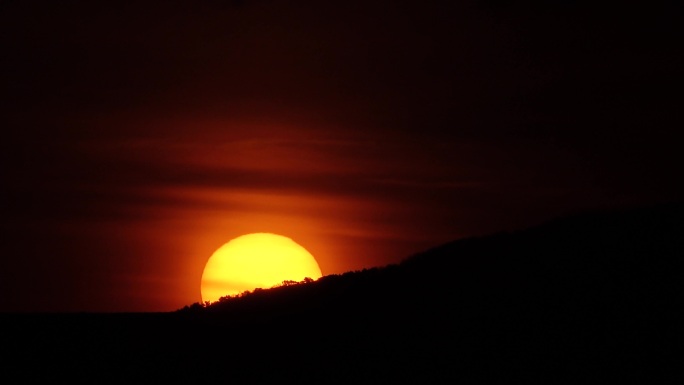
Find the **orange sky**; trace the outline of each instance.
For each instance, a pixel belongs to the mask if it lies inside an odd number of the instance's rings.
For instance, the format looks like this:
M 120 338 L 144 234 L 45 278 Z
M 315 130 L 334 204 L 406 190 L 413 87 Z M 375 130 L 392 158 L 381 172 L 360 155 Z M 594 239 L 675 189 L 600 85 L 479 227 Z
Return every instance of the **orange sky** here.
M 4 128 L 0 152 L 0 311 L 169 311 L 199 301 L 202 268 L 214 250 L 232 238 L 250 232 L 275 232 L 292 238 L 315 255 L 324 275 L 398 262 L 412 254 L 460 237 L 521 228 L 575 210 L 681 199 L 684 188 L 672 169 L 683 161 L 680 103 L 665 95 L 680 94 L 682 57 L 674 52 L 683 35 L 680 21 L 665 8 L 622 7 L 626 18 L 618 17 L 612 8 L 566 4 L 542 5 L 535 2 L 435 1 L 320 2 L 150 0 L 108 4 L 83 0 L 3 2 L 0 6 L 0 127 Z
M 90 230 L 123 240 L 125 252 L 135 257 L 111 268 L 123 270 L 113 278 L 133 296 L 142 293 L 161 310 L 198 301 L 199 281 L 204 264 L 214 250 L 235 236 L 255 232 L 271 232 L 288 236 L 307 248 L 317 258 L 323 274 L 334 274 L 398 262 L 413 253 L 459 236 L 453 229 L 436 230 L 426 218 L 439 216 L 439 207 L 413 207 L 414 191 L 424 185 L 435 185 L 443 194 L 452 189 L 474 188 L 442 170 L 437 162 L 430 168 L 431 157 L 421 153 L 411 155 L 411 146 L 388 138 L 380 145 L 370 139 L 383 141 L 382 137 L 342 137 L 343 130 L 318 130 L 305 127 L 213 121 L 174 122 L 158 122 L 169 126 L 171 131 L 179 134 L 171 138 L 128 138 L 100 143 L 78 142 L 75 146 L 91 161 L 128 163 L 125 169 L 114 170 L 120 180 L 112 191 L 96 191 L 95 194 L 115 194 L 116 219 L 89 225 Z M 97 186 L 83 184 L 74 188 L 99 190 Z

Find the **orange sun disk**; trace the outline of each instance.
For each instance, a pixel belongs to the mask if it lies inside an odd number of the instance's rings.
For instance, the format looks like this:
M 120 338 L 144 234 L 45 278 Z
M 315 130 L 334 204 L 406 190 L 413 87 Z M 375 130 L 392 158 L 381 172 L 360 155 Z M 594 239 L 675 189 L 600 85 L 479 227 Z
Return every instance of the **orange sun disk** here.
M 316 260 L 306 249 L 287 237 L 270 233 L 254 233 L 237 237 L 222 246 L 212 254 L 205 266 L 201 282 L 201 296 L 203 302 L 214 302 L 225 296 L 229 296 L 260 288 L 270 288 L 287 280 L 300 282 L 305 278 L 317 279 L 323 276 Z

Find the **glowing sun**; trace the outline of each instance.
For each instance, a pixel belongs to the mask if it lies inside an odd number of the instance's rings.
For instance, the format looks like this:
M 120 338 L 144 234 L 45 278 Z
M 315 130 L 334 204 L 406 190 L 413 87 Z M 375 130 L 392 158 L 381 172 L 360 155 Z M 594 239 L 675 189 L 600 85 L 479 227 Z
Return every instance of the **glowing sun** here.
M 306 249 L 287 237 L 270 233 L 254 233 L 237 237 L 226 243 L 213 253 L 206 264 L 203 273 L 201 283 L 201 293 L 202 301 L 213 302 L 224 296 L 233 295 L 259 288 L 270 288 L 287 280 L 296 281 L 301 281 L 305 278 L 317 279 L 323 276 L 315 258 Z

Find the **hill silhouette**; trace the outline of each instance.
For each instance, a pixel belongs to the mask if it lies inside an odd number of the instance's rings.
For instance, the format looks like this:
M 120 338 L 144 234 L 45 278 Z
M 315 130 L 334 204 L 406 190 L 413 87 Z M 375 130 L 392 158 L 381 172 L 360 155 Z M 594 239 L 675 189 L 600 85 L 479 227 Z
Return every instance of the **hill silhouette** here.
M 399 264 L 321 277 L 315 281 L 262 290 L 205 306 L 194 304 L 170 313 L 2 315 L 2 343 L 8 375 L 35 380 L 65 379 L 74 382 L 101 380 L 212 383 L 242 382 L 249 383 L 297 382 L 302 383 L 509 383 L 520 380 L 541 383 L 632 380 L 655 381 L 672 373 L 678 364 L 672 348 L 676 348 L 681 324 L 677 311 L 682 302 L 682 258 L 684 254 L 684 204 L 676 203 L 637 208 L 585 213 L 554 220 L 532 228 L 458 240 L 412 255 Z

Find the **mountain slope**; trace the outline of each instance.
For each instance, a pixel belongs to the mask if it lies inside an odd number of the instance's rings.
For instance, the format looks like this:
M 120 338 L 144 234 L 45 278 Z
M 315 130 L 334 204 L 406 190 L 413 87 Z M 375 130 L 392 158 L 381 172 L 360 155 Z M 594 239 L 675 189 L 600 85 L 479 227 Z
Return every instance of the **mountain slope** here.
M 279 325 L 302 332 L 301 325 L 334 325 L 336 334 L 323 340 L 337 352 L 362 357 L 356 367 L 365 367 L 361 362 L 374 361 L 385 378 L 418 380 L 429 372 L 438 379 L 523 377 L 550 380 L 566 371 L 581 377 L 652 376 L 645 363 L 666 369 L 675 360 L 663 348 L 672 344 L 680 325 L 677 310 L 681 304 L 682 258 L 684 254 L 684 207 L 681 203 L 619 211 L 595 212 L 555 220 L 530 229 L 456 241 L 410 257 L 400 264 L 323 278 L 310 284 L 281 288 L 210 306 L 202 312 L 251 325 Z M 396 378 L 391 370 L 398 364 L 407 371 Z
M 673 204 L 627 210 L 584 214 L 552 221 L 529 229 L 455 241 L 407 258 L 400 264 L 325 277 L 309 283 L 261 291 L 206 307 L 192 306 L 168 314 L 90 314 L 0 315 L 1 343 L 7 378 L 22 378 L 29 382 L 64 379 L 73 383 L 103 380 L 123 382 L 246 383 L 294 382 L 324 384 L 374 383 L 509 383 L 516 381 L 547 383 L 635 379 L 654 381 L 672 374 L 679 364 L 672 348 L 677 348 L 680 323 L 682 260 L 684 253 L 684 204 Z

